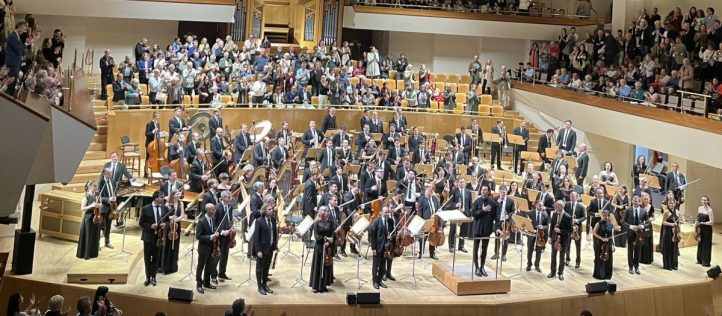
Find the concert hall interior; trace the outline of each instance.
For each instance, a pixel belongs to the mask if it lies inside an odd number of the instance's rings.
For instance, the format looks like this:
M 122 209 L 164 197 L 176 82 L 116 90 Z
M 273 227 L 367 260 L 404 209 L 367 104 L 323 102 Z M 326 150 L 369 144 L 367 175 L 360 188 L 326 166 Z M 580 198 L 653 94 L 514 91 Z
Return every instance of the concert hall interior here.
M 722 315 L 722 281 L 718 280 L 722 228 L 714 212 L 722 183 L 722 135 L 722 29 L 716 0 L 143 0 L 0 0 L 0 121 L 5 167 L 0 176 L 0 309 L 11 315 L 440 315 Z

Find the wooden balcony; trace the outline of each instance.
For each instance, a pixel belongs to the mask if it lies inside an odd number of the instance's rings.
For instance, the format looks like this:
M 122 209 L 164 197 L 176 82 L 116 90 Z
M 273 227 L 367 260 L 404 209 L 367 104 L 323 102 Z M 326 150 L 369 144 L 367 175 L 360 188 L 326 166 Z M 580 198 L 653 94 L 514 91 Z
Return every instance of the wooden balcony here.
M 135 0 L 138 1 L 163 2 L 173 3 L 188 4 L 199 4 L 220 5 L 235 5 L 236 1 L 234 0 Z

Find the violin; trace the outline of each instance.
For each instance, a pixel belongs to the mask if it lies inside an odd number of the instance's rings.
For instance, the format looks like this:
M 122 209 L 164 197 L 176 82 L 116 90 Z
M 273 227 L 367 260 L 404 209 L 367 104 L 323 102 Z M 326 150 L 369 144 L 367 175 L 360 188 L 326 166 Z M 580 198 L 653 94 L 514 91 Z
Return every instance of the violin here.
M 99 224 L 103 222 L 103 218 L 101 212 L 101 203 L 97 203 L 96 207 L 94 209 L 93 214 L 93 223 L 95 224 Z
M 679 219 L 676 221 L 674 222 L 678 225 L 672 227 L 673 239 L 673 240 L 675 243 L 679 243 L 681 240 L 682 239 L 680 226 L 679 225 Z
M 579 225 L 574 224 L 572 225 L 573 227 L 572 234 L 571 236 L 572 240 L 576 241 L 580 240 L 579 227 Z M 572 209 L 573 220 L 576 219 L 575 214 L 576 212 L 573 210 Z
M 168 230 L 167 237 L 169 240 L 174 241 L 178 239 L 179 237 L 178 226 L 178 222 L 174 220 L 171 223 L 170 229 Z M 174 210 L 172 210 L 172 213 L 176 214 L 177 217 L 177 212 Z
M 332 266 L 334 260 L 332 251 L 331 246 L 335 243 L 331 242 L 325 242 L 323 252 L 323 262 L 324 266 Z
M 696 221 L 695 224 L 695 232 L 694 236 L 695 240 L 699 242 L 701 239 L 701 227 L 699 221 Z
M 646 229 L 641 229 L 637 230 L 635 235 L 635 239 L 633 242 L 634 245 L 642 245 L 644 242 L 646 238 Z M 641 224 L 644 225 L 645 225 L 646 221 Z
M 601 245 L 601 249 L 600 260 L 605 261 L 605 262 L 609 259 L 610 253 L 609 255 L 610 249 L 610 247 L 609 242 L 603 242 Z
M 555 242 L 554 246 L 556 251 L 561 251 L 561 233 L 557 233 L 556 235 Z M 554 227 L 557 228 L 558 228 L 559 225 L 558 224 Z

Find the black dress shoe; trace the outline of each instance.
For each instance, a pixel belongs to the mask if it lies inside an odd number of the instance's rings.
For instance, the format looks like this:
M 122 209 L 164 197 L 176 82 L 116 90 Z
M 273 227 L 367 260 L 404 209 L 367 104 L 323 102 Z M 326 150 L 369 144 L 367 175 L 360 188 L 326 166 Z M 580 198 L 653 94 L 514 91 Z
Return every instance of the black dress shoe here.
M 563 274 L 559 274 L 559 275 L 558 277 L 561 282 L 562 280 L 563 282 L 564 278 Z
M 219 274 L 219 278 L 223 280 L 232 280 L 231 278 L 224 274 L 220 275 Z
M 379 284 L 375 282 L 373 284 L 373 288 L 378 290 L 379 288 Z
M 484 268 L 480 268 L 482 269 L 480 271 L 482 276 L 484 277 L 488 277 L 488 275 Z
M 266 282 L 264 283 L 268 283 L 272 281 L 271 280 L 270 278 L 266 278 L 264 281 Z
M 341 251 L 343 252 L 340 252 L 340 255 L 344 257 L 347 257 L 347 253 L 345 251 Z
M 387 279 L 388 281 L 387 276 L 383 276 L 382 279 L 383 281 L 387 281 Z
M 387 285 L 382 282 L 378 282 L 380 283 L 378 285 L 383 288 L 387 288 Z
M 417 258 L 418 260 L 422 259 L 422 255 L 420 252 Z
M 482 276 L 481 271 L 479 268 L 476 268 L 475 271 L 475 275 L 480 277 Z
M 462 248 L 458 249 L 458 250 L 464 253 L 468 253 L 468 252 L 465 248 Z
M 204 290 L 203 287 L 199 286 L 197 288 L 197 292 L 200 294 L 204 294 Z
M 267 293 L 271 294 L 275 293 L 266 285 L 264 285 L 264 288 Z
M 580 267 L 580 263 L 576 263 L 575 265 L 575 269 L 579 269 Z
M 435 254 L 431 254 L 430 257 L 431 258 L 435 260 L 439 260 L 437 256 Z
M 150 279 L 150 283 L 152 286 L 156 286 L 157 282 L 155 278 L 154 277 Z
M 499 255 L 496 254 L 492 255 L 490 259 L 493 260 L 495 260 L 499 257 L 497 256 Z
M 211 280 L 211 284 L 212 283 L 216 285 L 218 284 L 218 279 L 216 278 L 212 278 Z
M 535 271 L 539 272 L 537 273 L 542 273 L 541 269 L 537 266 L 536 268 L 535 266 Z
M 547 276 L 547 278 L 554 278 L 556 276 L 555 273 L 549 273 Z
M 262 295 L 267 295 L 267 292 L 264 290 L 266 289 L 260 288 L 259 287 L 258 292 Z
M 504 262 L 508 261 L 507 260 L 506 256 L 502 256 L 502 261 Z
M 313 288 L 312 293 L 319 293 L 319 291 L 315 289 L 314 290 Z
M 526 267 L 526 271 L 531 271 L 531 265 L 529 265 Z
M 392 275 L 388 274 L 384 280 L 385 282 L 386 280 L 387 279 L 392 281 L 396 281 L 396 280 Z
M 630 268 L 629 271 L 630 274 L 634 274 L 634 272 L 632 268 Z
M 639 268 L 635 268 L 635 273 L 638 275 L 640 275 L 640 271 Z
M 150 282 L 149 278 L 148 280 L 147 278 L 144 283 L 144 286 L 147 286 L 145 287 L 149 286 Z
M 209 284 L 205 285 L 204 284 L 204 288 L 211 289 L 216 289 L 216 286 Z

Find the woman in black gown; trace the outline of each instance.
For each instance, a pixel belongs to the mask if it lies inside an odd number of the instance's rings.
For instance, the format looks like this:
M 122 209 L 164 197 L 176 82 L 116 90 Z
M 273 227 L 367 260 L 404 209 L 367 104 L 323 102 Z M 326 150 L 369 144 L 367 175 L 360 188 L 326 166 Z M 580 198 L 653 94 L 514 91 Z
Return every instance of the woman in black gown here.
M 638 156 L 635 164 L 633 167 L 632 171 L 632 175 L 634 183 L 635 188 L 639 186 L 640 178 L 640 174 L 642 174 L 647 171 L 646 157 L 643 155 L 639 155 L 641 156 Z
M 181 199 L 182 193 L 178 190 L 171 191 L 171 193 L 166 204 L 170 212 L 169 219 L 171 223 L 176 222 L 176 230 L 178 238 L 174 240 L 167 239 L 163 248 L 161 271 L 165 274 L 170 274 L 178 271 L 178 264 L 181 230 L 180 225 L 180 221 L 186 217 L 184 210 L 184 205 Z
M 77 258 L 89 259 L 98 257 L 99 251 L 100 229 L 99 224 L 95 224 L 93 221 L 94 210 L 96 207 L 96 196 L 97 184 L 95 181 L 91 181 L 85 184 L 85 190 L 86 192 L 81 203 L 81 212 L 83 212 L 83 219 L 81 223 L 77 250 L 76 255 Z
M 602 218 L 595 226 L 593 230 L 594 242 L 594 267 L 593 278 L 601 280 L 606 280 L 611 279 L 613 271 L 613 245 L 612 240 L 615 230 L 609 219 L 610 214 L 608 210 L 604 210 L 602 213 Z M 605 242 L 608 248 L 604 251 L 602 247 Z M 606 252 L 607 259 L 603 261 L 602 256 Z
M 569 202 L 570 200 L 570 195 L 574 190 L 574 185 L 572 182 L 571 177 L 567 175 L 561 180 L 561 184 L 557 187 L 557 191 L 555 192 L 555 196 L 556 200 L 562 200 L 565 202 Z
M 714 222 L 714 218 L 713 211 L 710 204 L 709 198 L 706 196 L 702 196 L 701 201 L 702 205 L 698 208 L 697 221 L 700 231 L 700 237 L 697 248 L 697 263 L 705 267 L 710 267 L 712 245 L 712 226 Z
M 663 218 L 661 234 L 661 242 L 660 242 L 663 261 L 663 268 L 669 270 L 678 270 L 678 261 L 679 245 L 674 239 L 673 232 L 673 228 L 679 225 L 679 217 L 677 212 L 676 201 L 670 198 L 667 202 L 667 209 L 663 214 Z
M 651 264 L 653 261 L 654 255 L 653 232 L 654 230 L 650 229 L 646 236 L 643 244 L 641 248 L 640 261 L 641 264 Z M 641 197 L 642 202 L 641 206 L 644 211 L 647 212 L 650 224 L 648 225 L 651 229 L 651 224 L 654 220 L 655 210 L 651 203 L 651 199 L 650 195 L 645 192 L 642 192 Z
M 611 203 L 614 209 L 614 215 L 617 223 L 622 223 L 624 220 L 624 213 L 630 204 L 627 188 L 625 185 L 622 185 L 613 199 Z M 627 238 L 628 238 L 626 234 L 618 234 L 618 236 L 614 238 L 615 247 L 626 248 L 627 244 Z
M 327 286 L 333 284 L 333 265 L 325 265 L 324 258 L 325 251 L 330 251 L 333 246 L 333 238 L 336 228 L 334 224 L 329 221 L 329 209 L 325 205 L 318 208 L 317 220 L 313 226 L 314 234 L 316 241 L 314 247 L 311 270 L 310 280 L 309 284 L 314 293 L 324 292 L 328 292 Z M 327 243 L 331 246 L 326 247 Z

